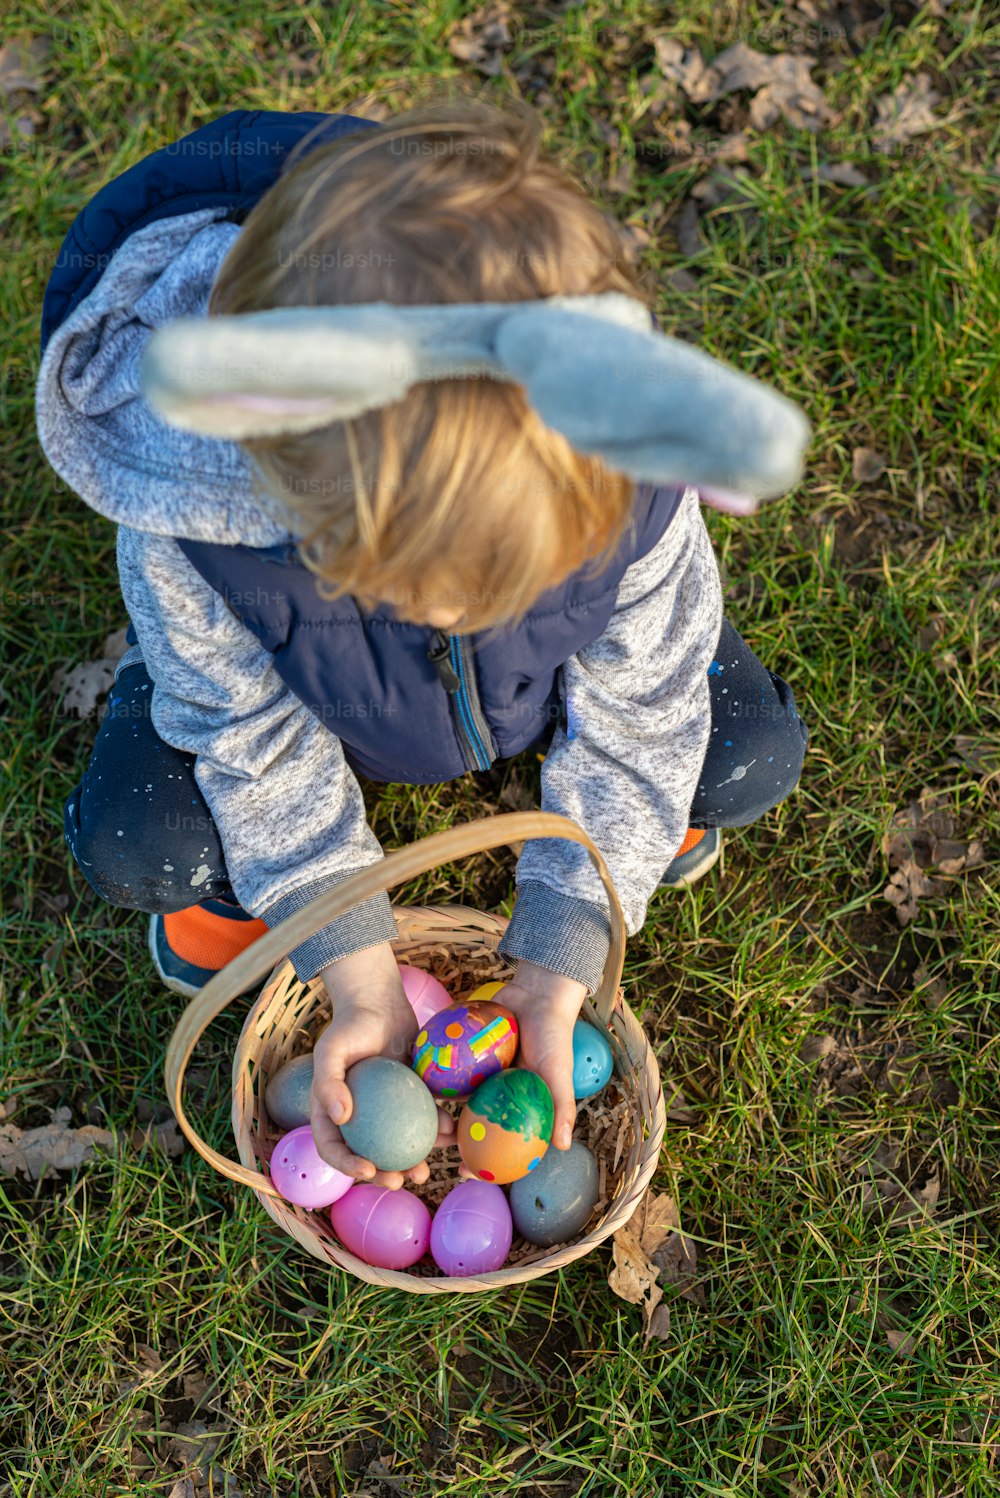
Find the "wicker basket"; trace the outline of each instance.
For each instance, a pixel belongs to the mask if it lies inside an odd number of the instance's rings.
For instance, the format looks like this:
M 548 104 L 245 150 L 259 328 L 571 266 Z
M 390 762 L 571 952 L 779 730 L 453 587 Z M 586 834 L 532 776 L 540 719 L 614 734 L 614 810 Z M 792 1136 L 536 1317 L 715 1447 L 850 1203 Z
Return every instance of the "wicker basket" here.
M 164 1064 L 167 1093 L 180 1127 L 194 1148 L 225 1177 L 250 1187 L 277 1224 L 324 1264 L 344 1269 L 369 1283 L 419 1293 L 466 1293 L 493 1289 L 540 1277 L 586 1254 L 628 1220 L 654 1173 L 665 1127 L 665 1112 L 658 1068 L 640 1025 L 625 1003 L 620 985 L 626 934 L 621 909 L 604 859 L 583 829 L 572 819 L 543 812 L 518 812 L 462 824 L 400 850 L 322 894 L 267 933 L 213 977 L 188 1004 L 171 1039 Z M 584 845 L 609 895 L 611 942 L 602 982 L 583 1014 L 605 1028 L 615 1056 L 615 1075 L 628 1104 L 632 1124 L 615 1195 L 596 1227 L 570 1244 L 480 1277 L 458 1278 L 384 1270 L 369 1265 L 347 1252 L 333 1236 L 327 1214 L 305 1211 L 282 1198 L 267 1173 L 269 1157 L 283 1132 L 267 1115 L 262 1098 L 268 1079 L 289 1059 L 311 1048 L 324 1006 L 329 1013 L 329 1000 L 322 980 L 299 981 L 285 954 L 338 916 L 373 895 L 469 854 L 537 837 L 563 837 Z M 270 971 L 267 983 L 246 1019 L 234 1058 L 232 1118 L 240 1165 L 211 1149 L 193 1127 L 183 1108 L 182 1084 L 194 1046 L 211 1021 L 237 996 Z M 392 944 L 397 960 L 427 967 L 433 953 L 460 954 L 475 965 L 477 982 L 501 976 L 510 968 L 496 952 L 507 923 L 506 918 L 451 905 L 422 907 L 392 906 L 400 935 Z

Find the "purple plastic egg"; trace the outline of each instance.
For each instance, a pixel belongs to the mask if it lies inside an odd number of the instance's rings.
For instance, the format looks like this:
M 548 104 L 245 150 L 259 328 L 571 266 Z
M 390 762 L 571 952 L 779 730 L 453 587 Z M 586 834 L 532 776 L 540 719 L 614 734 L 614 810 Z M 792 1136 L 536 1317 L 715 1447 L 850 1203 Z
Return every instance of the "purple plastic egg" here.
M 317 1150 L 310 1125 L 303 1125 L 284 1135 L 275 1147 L 270 1162 L 271 1179 L 286 1200 L 310 1210 L 329 1206 L 343 1196 L 354 1184 L 353 1178 L 342 1173 L 322 1159 Z
M 404 990 L 416 1017 L 419 1026 L 423 1027 L 432 1016 L 452 1004 L 451 997 L 443 985 L 429 973 L 410 965 L 400 963 L 399 970 Z
M 336 1235 L 347 1249 L 368 1264 L 385 1269 L 400 1270 L 411 1266 L 426 1253 L 432 1230 L 431 1214 L 425 1203 L 405 1189 L 394 1190 L 369 1183 L 357 1183 L 330 1208 L 330 1220 Z
M 452 1189 L 436 1211 L 430 1234 L 430 1250 L 436 1264 L 447 1276 L 462 1277 L 489 1272 L 501 1268 L 510 1250 L 513 1233 L 511 1213 L 506 1197 L 499 1186 L 479 1180 L 465 1180 Z

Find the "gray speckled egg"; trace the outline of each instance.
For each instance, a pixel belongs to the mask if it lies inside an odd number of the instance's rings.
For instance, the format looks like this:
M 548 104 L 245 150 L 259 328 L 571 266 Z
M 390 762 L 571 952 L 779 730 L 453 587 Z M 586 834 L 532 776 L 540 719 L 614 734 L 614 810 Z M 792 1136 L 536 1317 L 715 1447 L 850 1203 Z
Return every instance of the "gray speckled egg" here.
M 510 1205 L 515 1228 L 529 1243 L 546 1247 L 572 1239 L 579 1233 L 590 1216 L 598 1197 L 600 1172 L 593 1154 L 582 1144 L 574 1140 L 568 1150 L 548 1149 L 536 1170 L 510 1184 Z
M 437 1106 L 431 1092 L 413 1071 L 399 1063 L 383 1057 L 370 1057 L 356 1063 L 347 1071 L 345 1081 L 354 1101 L 351 1119 L 340 1127 L 344 1141 L 355 1154 L 372 1162 L 380 1170 L 403 1171 L 421 1162 L 433 1146 L 438 1132 Z
M 283 1064 L 267 1084 L 265 1091 L 265 1106 L 270 1117 L 284 1130 L 291 1130 L 311 1123 L 309 1103 L 314 1070 L 313 1055 L 308 1053 Z

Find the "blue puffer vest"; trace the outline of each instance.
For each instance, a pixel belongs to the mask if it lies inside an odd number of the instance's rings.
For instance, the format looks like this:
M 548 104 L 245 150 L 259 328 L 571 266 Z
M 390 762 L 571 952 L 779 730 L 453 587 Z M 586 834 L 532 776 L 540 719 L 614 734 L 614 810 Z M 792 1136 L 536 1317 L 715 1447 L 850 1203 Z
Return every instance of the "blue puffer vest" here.
M 587 579 L 584 568 L 541 597 L 519 626 L 461 637 L 399 621 L 389 606 L 368 614 L 349 597 L 326 602 L 292 544 L 262 549 L 177 539 L 185 556 L 274 657 L 276 669 L 291 689 L 340 740 L 351 768 L 374 781 L 420 784 L 441 783 L 518 753 L 544 737 L 547 726 L 566 719 L 559 692 L 559 669 L 568 658 L 603 633 L 614 610 L 618 587 L 628 566 L 655 546 L 677 511 L 684 487 L 638 485 L 633 520 L 612 563 L 598 577 Z M 228 217 L 239 223 L 279 175 L 288 152 L 312 130 L 306 151 L 348 132 L 377 127 L 377 123 L 346 115 L 235 110 L 153 153 L 101 189 L 72 223 L 45 293 L 42 316 L 42 352 L 54 330 L 95 286 L 111 257 L 131 233 L 158 219 L 225 204 Z

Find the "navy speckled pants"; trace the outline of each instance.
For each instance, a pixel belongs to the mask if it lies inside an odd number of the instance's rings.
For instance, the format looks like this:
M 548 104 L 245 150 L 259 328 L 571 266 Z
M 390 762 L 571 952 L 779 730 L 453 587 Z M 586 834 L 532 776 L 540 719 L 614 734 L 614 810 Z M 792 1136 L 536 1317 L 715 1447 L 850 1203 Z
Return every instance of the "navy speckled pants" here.
M 194 776 L 194 756 L 167 745 L 154 730 L 149 707 L 153 684 L 143 664 L 124 669 L 111 692 L 86 773 L 64 806 L 64 833 L 74 858 L 94 890 L 113 905 L 155 913 L 172 913 L 212 897 L 235 901 L 227 876 L 222 845 L 213 819 Z M 787 683 L 766 670 L 728 621 L 724 621 L 716 657 L 709 668 L 712 724 L 708 750 L 689 818 L 694 828 L 745 826 L 755 821 L 789 794 L 798 781 L 808 736 Z M 543 749 L 555 729 L 551 723 L 534 748 Z

